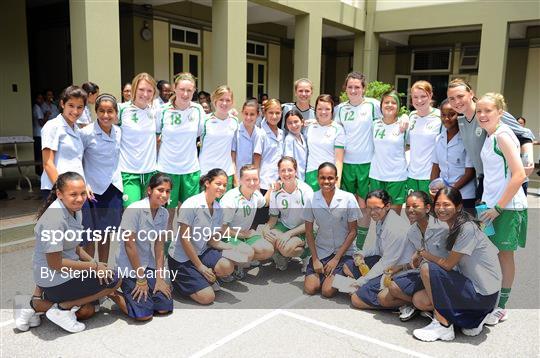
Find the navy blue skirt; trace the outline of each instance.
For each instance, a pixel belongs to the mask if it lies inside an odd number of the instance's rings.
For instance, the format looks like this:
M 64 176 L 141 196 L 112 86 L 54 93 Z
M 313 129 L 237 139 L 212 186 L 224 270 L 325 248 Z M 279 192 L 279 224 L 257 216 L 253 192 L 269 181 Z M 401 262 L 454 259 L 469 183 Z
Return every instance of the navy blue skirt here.
M 349 269 L 352 273 L 355 279 L 356 279 L 360 278 L 361 274 L 359 268 L 354 264 L 354 260 L 352 257 L 345 263 Z M 380 260 L 381 256 L 375 255 L 371 256 L 364 257 L 364 260 L 368 267 L 371 268 Z
M 83 206 L 83 226 L 86 228 L 90 228 L 93 230 L 98 230 L 103 233 L 107 227 L 110 227 L 109 232 L 114 228 L 118 228 L 121 222 L 123 206 L 122 193 L 112 183 L 102 195 L 95 194 L 95 201 L 87 200 L 88 206 L 87 211 Z
M 173 301 L 165 296 L 162 292 L 152 293 L 155 287 L 156 282 L 155 275 L 155 270 L 151 269 L 146 269 L 145 274 L 149 289 L 147 299 L 141 298 L 139 302 L 133 298 L 131 293 L 136 286 L 136 278 L 124 278 L 121 287 L 123 295 L 125 299 L 128 311 L 128 315 L 133 318 L 139 318 L 153 316 L 155 312 L 160 311 L 172 312 L 173 308 Z
M 382 275 L 380 275 L 371 279 L 356 291 L 356 295 L 365 303 L 373 307 L 384 309 L 388 309 L 389 308 L 381 306 L 378 300 L 378 294 L 381 290 L 380 283 Z
M 494 308 L 497 302 L 499 292 L 485 296 L 477 293 L 473 286 L 472 281 L 456 271 L 447 271 L 435 263 L 429 262 L 429 271 L 434 307 L 441 315 L 451 323 L 463 328 L 477 328 L 483 320 Z
M 338 264 L 334 270 L 332 275 L 344 275 L 343 270 L 343 265 L 348 261 L 352 260 L 352 256 L 346 255 L 339 260 Z M 305 276 L 316 274 L 313 267 L 313 258 L 311 257 L 307 266 Z M 335 253 L 320 260 L 324 267 L 329 261 L 335 257 Z M 322 285 L 324 281 L 327 277 L 323 274 L 319 274 L 320 285 Z
M 113 271 L 112 283 L 106 284 L 100 284 L 99 279 L 95 277 L 89 277 L 85 278 L 79 277 L 73 278 L 59 285 L 51 287 L 40 287 L 43 293 L 42 295 L 45 300 L 55 303 L 58 303 L 75 300 L 94 295 L 106 289 L 109 289 L 115 287 L 119 279 L 115 271 Z
M 417 292 L 425 288 L 422 281 L 418 270 L 414 270 L 396 274 L 392 278 L 394 282 L 400 289 L 404 294 L 411 297 Z
M 168 265 L 170 271 L 176 271 L 176 278 L 172 282 L 173 288 L 183 296 L 189 296 L 201 290 L 211 286 L 211 284 L 196 268 L 191 261 L 179 262 L 168 256 Z M 210 268 L 214 269 L 218 262 L 222 257 L 222 252 L 212 248 L 208 248 L 198 257 L 204 265 Z

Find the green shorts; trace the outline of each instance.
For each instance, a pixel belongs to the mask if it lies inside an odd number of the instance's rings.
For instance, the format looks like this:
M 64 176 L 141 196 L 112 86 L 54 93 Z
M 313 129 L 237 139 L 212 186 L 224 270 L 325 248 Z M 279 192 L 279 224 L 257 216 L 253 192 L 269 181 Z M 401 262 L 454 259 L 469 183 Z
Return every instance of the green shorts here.
M 233 246 L 237 246 L 242 242 L 243 242 L 251 246 L 260 240 L 263 237 L 260 235 L 255 235 L 247 239 L 235 238 L 227 239 L 223 239 L 223 241 L 228 243 L 232 245 Z
M 179 175 L 175 174 L 166 174 L 171 178 L 172 182 L 172 186 L 170 198 L 170 201 L 167 207 L 170 208 L 174 208 L 178 207 L 178 203 L 182 201 L 182 203 L 192 196 L 197 195 L 200 191 L 199 183 L 200 175 L 200 171 L 191 173 Z
M 274 227 L 273 229 L 275 229 L 283 233 L 289 231 L 290 229 L 285 226 L 282 222 L 278 221 Z M 306 240 L 305 233 L 303 234 L 295 235 L 298 237 L 303 241 L 305 242 Z
M 318 182 L 318 170 L 316 170 L 312 171 L 306 172 L 305 177 L 305 183 L 309 185 L 313 190 L 314 191 L 318 191 L 320 188 Z
M 367 194 L 370 190 L 369 186 L 370 182 L 369 177 L 370 163 L 358 164 L 353 164 L 343 163 L 343 169 L 341 183 L 341 189 L 346 191 L 357 195 L 363 199 L 366 199 Z
M 430 195 L 429 187 L 430 181 L 431 180 L 421 180 L 409 178 L 407 178 L 406 185 L 406 191 L 407 189 L 406 196 L 415 191 L 422 191 Z
M 370 179 L 370 190 L 375 190 L 379 189 L 384 190 L 388 193 L 391 199 L 391 203 L 395 205 L 401 205 L 405 203 L 406 199 L 406 181 L 399 181 L 395 182 L 381 181 L 371 178 Z
M 518 246 L 524 248 L 526 243 L 527 228 L 528 220 L 528 213 L 526 209 L 518 211 L 510 210 L 503 210 L 501 214 L 492 222 L 495 230 L 495 235 L 488 237 L 500 251 L 517 251 Z
M 146 188 L 148 184 L 150 179 L 155 173 L 155 172 L 146 173 L 142 174 L 138 174 L 128 173 L 122 172 L 121 174 L 123 185 L 123 206 L 126 207 L 135 202 L 140 200 L 146 196 Z

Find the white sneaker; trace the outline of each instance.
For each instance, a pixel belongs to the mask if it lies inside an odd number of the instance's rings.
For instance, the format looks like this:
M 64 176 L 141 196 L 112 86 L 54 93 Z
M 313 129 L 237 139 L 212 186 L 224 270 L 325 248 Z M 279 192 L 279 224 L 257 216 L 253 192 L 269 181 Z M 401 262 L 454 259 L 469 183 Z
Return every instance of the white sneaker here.
M 481 322 L 478 327 L 470 329 L 464 328 L 461 329 L 463 334 L 469 336 L 476 336 L 480 334 L 482 332 L 484 324 L 490 315 L 488 314 Z
M 508 312 L 504 309 L 497 307 L 489 314 L 488 315 L 485 320 L 485 324 L 488 325 L 492 326 L 504 321 L 508 319 Z
M 420 316 L 427 318 L 430 320 L 433 320 L 433 316 L 432 312 L 425 311 L 421 311 L 420 314 Z
M 285 257 L 280 253 L 279 252 L 275 252 L 272 257 L 273 261 L 275 262 L 276 268 L 277 269 L 281 271 L 285 271 L 287 269 L 288 265 L 289 258 Z
M 29 327 L 32 328 L 38 327 L 41 323 L 41 319 L 39 314 L 35 313 L 31 318 L 29 321 Z
M 16 328 L 21 331 L 28 331 L 30 327 L 34 327 L 40 325 L 40 320 L 33 308 L 30 305 L 30 296 L 24 295 L 15 295 L 13 302 L 13 318 L 15 322 Z M 38 321 L 36 326 L 36 319 L 33 317 L 36 316 Z
M 302 259 L 302 266 L 301 271 L 302 273 L 306 273 L 308 264 L 309 264 L 310 257 L 307 257 Z
M 455 336 L 453 326 L 445 327 L 442 325 L 434 318 L 431 323 L 427 326 L 423 328 L 419 329 L 415 329 L 413 332 L 413 336 L 418 339 L 422 341 L 428 342 L 432 342 L 438 340 L 449 341 L 454 340 Z
M 239 267 L 237 267 L 233 273 L 232 276 L 237 280 L 243 280 L 241 279 L 245 278 L 246 274 L 243 268 Z
M 75 333 L 83 331 L 85 329 L 85 325 L 77 320 L 75 312 L 79 310 L 80 307 L 76 306 L 73 307 L 69 310 L 63 310 L 58 307 L 58 304 L 54 304 L 46 313 L 47 318 L 52 322 L 56 324 L 68 332 Z
M 419 311 L 418 309 L 411 305 L 406 305 L 399 307 L 399 319 L 403 322 L 409 321 L 413 318 L 418 315 Z

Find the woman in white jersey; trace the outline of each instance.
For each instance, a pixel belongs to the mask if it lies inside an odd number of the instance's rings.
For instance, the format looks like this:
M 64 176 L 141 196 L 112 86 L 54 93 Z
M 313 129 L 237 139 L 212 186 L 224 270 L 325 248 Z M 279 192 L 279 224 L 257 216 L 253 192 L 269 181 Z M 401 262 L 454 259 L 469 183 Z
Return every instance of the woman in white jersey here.
M 305 121 L 306 126 L 316 122 L 315 110 L 310 103 L 313 92 L 313 85 L 310 79 L 304 78 L 300 78 L 294 82 L 294 92 L 296 100 L 294 103 L 284 103 L 282 107 L 282 115 L 281 124 L 278 126 L 282 129 L 286 130 L 286 122 L 284 117 L 290 110 L 295 109 L 299 111 L 302 115 Z
M 356 244 L 358 248 L 362 249 L 368 230 L 370 218 L 365 209 L 365 198 L 369 190 L 369 174 L 374 148 L 372 132 L 373 120 L 382 117 L 379 100 L 364 97 L 366 82 L 364 74 L 357 72 L 351 72 L 346 76 L 343 87 L 348 97 L 348 101 L 340 104 L 334 110 L 334 120 L 344 128 L 346 144 L 344 154 L 343 173 L 341 182 L 343 190 L 353 193 L 356 197 L 363 214 L 359 220 Z
M 411 95 L 412 103 L 415 109 L 409 116 L 408 143 L 410 146 L 410 159 L 408 169 L 408 173 L 407 186 L 408 192 L 417 191 L 424 191 L 429 194 L 429 187 L 432 164 L 432 159 L 436 137 L 441 131 L 442 126 L 439 109 L 431 107 L 433 92 L 431 84 L 426 81 L 416 81 L 411 88 Z
M 233 143 L 239 127 L 238 119 L 230 114 L 230 111 L 233 107 L 233 92 L 227 85 L 221 85 L 215 89 L 211 96 L 214 108 L 214 112 L 205 118 L 201 139 L 201 147 L 199 159 L 201 170 L 201 175 L 205 175 L 210 170 L 214 168 L 219 168 L 224 170 L 228 175 L 227 190 L 233 186 L 233 180 L 236 170 L 233 155 Z
M 295 257 L 302 257 L 307 266 L 306 256 L 309 256 L 306 251 L 305 224 L 303 217 L 303 210 L 306 204 L 313 196 L 313 190 L 305 183 L 297 178 L 297 163 L 295 159 L 285 155 L 278 163 L 279 176 L 281 187 L 271 193 L 270 200 L 270 216 L 264 232 L 265 239 L 272 243 L 275 249 L 274 260 L 276 263 L 276 268 L 283 271 L 287 268 L 288 258 Z
M 155 171 L 157 154 L 156 147 L 156 124 L 154 112 L 151 107 L 157 91 L 155 81 L 148 73 L 140 73 L 132 79 L 133 96 L 131 101 L 120 104 L 119 109 L 119 125 L 122 129 L 122 135 L 119 166 L 122 174 L 124 208 L 132 203 L 140 200 L 144 197 L 148 181 Z
M 400 124 L 398 121 L 398 114 L 400 106 L 400 100 L 398 94 L 394 89 L 383 94 L 381 98 L 381 106 L 383 117 L 373 122 L 373 133 L 374 153 L 369 173 L 370 183 L 370 189 L 373 190 L 379 189 L 384 190 L 388 193 L 391 199 L 391 208 L 400 214 L 402 206 L 405 202 L 406 193 L 407 165 L 405 154 L 405 133 L 400 130 Z
M 472 216 L 463 210 L 461 194 L 458 190 L 451 188 L 440 189 L 435 198 L 435 212 L 439 220 L 447 224 L 450 231 L 445 247 L 449 252 L 447 257 L 441 257 L 424 249 L 418 250 L 418 255 L 424 260 L 420 268 L 420 275 L 424 288 L 413 295 L 413 305 L 424 311 L 433 310 L 433 321 L 425 327 L 413 330 L 413 336 L 422 341 L 451 340 L 455 339 L 454 325 L 461 328 L 463 335 L 475 336 L 481 333 L 483 326 L 488 320 L 490 311 L 495 306 L 501 285 L 501 269 L 497 259 L 497 249 L 483 233 Z
M 305 181 L 314 191 L 319 190 L 318 175 L 318 169 L 319 165 L 325 162 L 329 162 L 335 164 L 337 171 L 337 179 L 336 185 L 340 188 L 340 184 L 343 167 L 344 148 L 346 140 L 343 127 L 332 120 L 334 107 L 334 103 L 331 96 L 326 94 L 318 95 L 315 106 L 316 110 L 317 123 L 311 125 L 307 127 L 306 134 L 308 151 L 306 168 Z
M 515 274 L 514 253 L 518 247 L 525 247 L 527 231 L 527 199 L 521 185 L 526 176 L 520 157 L 520 146 L 518 140 L 510 128 L 500 121 L 506 105 L 503 96 L 497 93 L 487 93 L 476 103 L 476 117 L 481 127 L 486 131 L 487 135 L 481 152 L 481 156 L 484 172 L 484 191 L 481 199 L 490 209 L 482 213 L 480 217 L 483 221 L 492 222 L 496 233 L 489 238 L 499 250 L 498 254 L 503 276 L 501 294 L 498 307 L 489 318 L 487 324 L 495 324 L 507 318 L 505 307 L 509 297 Z
M 169 101 L 164 104 L 159 110 L 156 117 L 157 121 L 157 132 L 160 136 L 159 141 L 159 149 L 157 163 L 157 170 L 168 175 L 173 182 L 170 200 L 168 205 L 169 213 L 169 228 L 174 218 L 175 208 L 190 197 L 199 193 L 200 166 L 197 156 L 197 139 L 201 134 L 205 116 L 203 109 L 199 104 L 191 101 L 195 88 L 195 78 L 189 73 L 181 73 L 175 76 L 174 87 L 174 93 Z

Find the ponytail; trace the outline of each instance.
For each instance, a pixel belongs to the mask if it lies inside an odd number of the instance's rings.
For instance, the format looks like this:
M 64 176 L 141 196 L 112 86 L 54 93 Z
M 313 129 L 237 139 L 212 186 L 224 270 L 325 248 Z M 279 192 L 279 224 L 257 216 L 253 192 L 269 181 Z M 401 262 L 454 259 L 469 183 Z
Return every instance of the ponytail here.
M 57 193 L 56 195 L 57 190 L 63 191 L 68 182 L 73 181 L 80 180 L 84 182 L 84 178 L 79 174 L 75 172 L 67 172 L 59 175 L 50 192 L 49 195 L 37 212 L 36 217 L 38 219 L 42 218 L 41 217 L 49 207 L 57 198 Z

